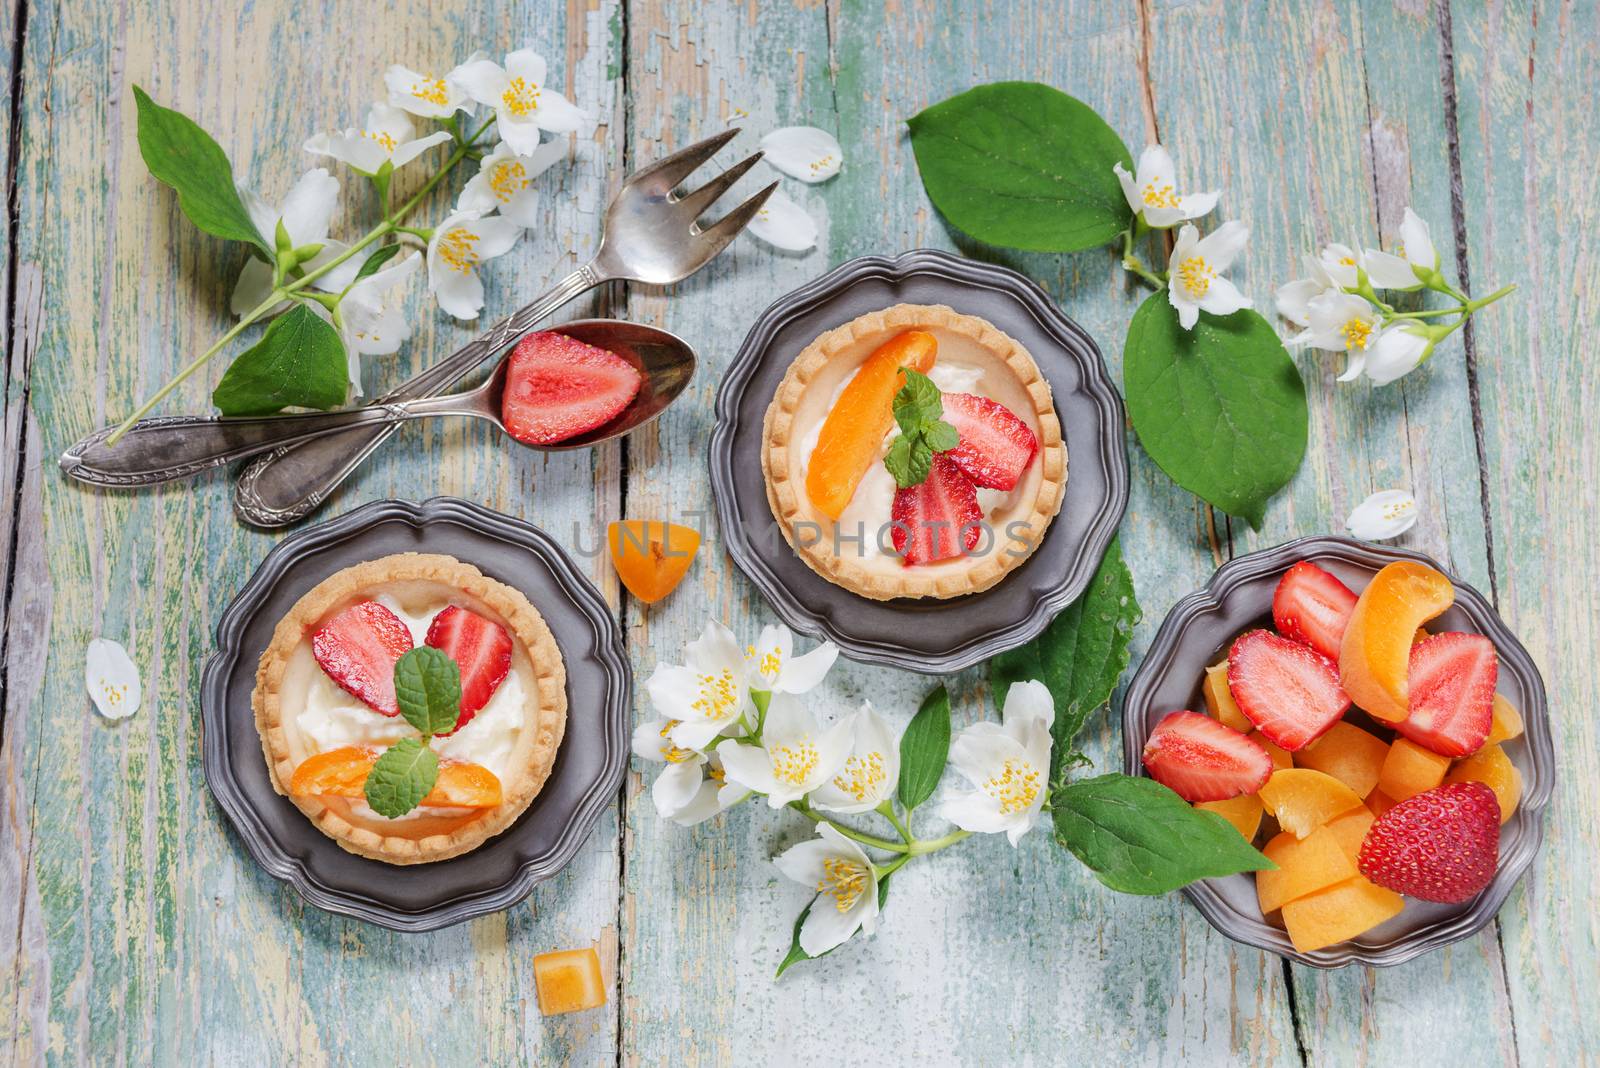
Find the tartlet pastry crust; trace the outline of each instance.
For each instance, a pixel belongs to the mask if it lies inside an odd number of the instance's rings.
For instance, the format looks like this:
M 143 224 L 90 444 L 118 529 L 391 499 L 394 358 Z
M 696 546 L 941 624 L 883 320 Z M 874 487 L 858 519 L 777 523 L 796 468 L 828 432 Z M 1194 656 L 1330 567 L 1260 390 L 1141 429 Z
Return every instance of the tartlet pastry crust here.
M 521 592 L 484 575 L 476 568 L 447 555 L 406 553 L 376 559 L 338 571 L 308 591 L 279 622 L 260 660 L 251 702 L 274 789 L 299 807 L 316 827 L 347 851 L 389 864 L 406 865 L 444 860 L 470 851 L 509 827 L 527 808 L 547 781 L 564 733 L 567 709 L 565 668 L 559 649 L 543 617 Z M 285 734 L 280 690 L 291 655 L 323 619 L 376 587 L 409 580 L 426 580 L 449 586 L 479 600 L 501 617 L 532 665 L 535 684 L 529 694 L 527 716 L 533 733 L 526 760 L 502 779 L 503 804 L 446 833 L 417 837 L 378 833 L 351 823 L 321 798 L 290 796 L 285 787 L 296 769 Z
M 769 506 L 788 543 L 813 570 L 832 583 L 871 599 L 959 597 L 989 589 L 1032 555 L 1062 504 L 1067 476 L 1067 454 L 1049 385 L 1024 346 L 983 319 L 959 313 L 944 305 L 900 304 L 861 316 L 815 338 L 793 361 L 765 413 L 762 464 Z M 1031 399 L 1039 433 L 1040 481 L 1030 506 L 1017 515 L 1034 534 L 1025 554 L 997 550 L 935 565 L 903 567 L 890 574 L 833 551 L 831 537 L 809 542 L 796 538 L 795 524 L 807 518 L 808 500 L 804 479 L 791 476 L 789 450 L 799 444 L 795 417 L 807 389 L 820 370 L 862 338 L 933 327 L 966 336 L 983 347 L 1012 373 Z

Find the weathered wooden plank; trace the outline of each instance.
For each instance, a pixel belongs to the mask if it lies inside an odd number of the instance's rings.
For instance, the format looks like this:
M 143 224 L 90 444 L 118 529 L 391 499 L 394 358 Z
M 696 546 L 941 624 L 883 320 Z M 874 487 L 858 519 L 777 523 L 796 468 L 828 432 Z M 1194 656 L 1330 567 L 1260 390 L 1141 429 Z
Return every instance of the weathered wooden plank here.
M 662 823 L 642 790 L 653 770 L 641 766 L 630 795 L 624 970 L 624 1047 L 637 1062 L 814 1061 L 892 1033 L 898 1056 L 927 1063 L 1051 1062 L 1062 1048 L 1096 1048 L 1114 1058 L 1291 1060 L 1296 1056 L 1279 967 L 1256 952 L 1238 953 L 1176 897 L 1153 901 L 1123 898 L 1101 888 L 1040 833 L 1014 853 L 1002 840 L 972 841 L 899 876 L 880 935 L 771 982 L 805 892 L 779 878 L 766 858 L 809 833 L 797 818 L 743 809 L 690 833 Z M 802 121 L 837 130 L 847 152 L 845 172 L 824 186 L 786 188 L 826 222 L 822 250 L 797 260 L 746 247 L 706 285 L 686 284 L 667 303 L 634 297 L 629 307 L 691 337 L 712 359 L 701 405 L 676 408 L 660 425 L 658 442 L 631 445 L 628 512 L 640 517 L 710 500 L 701 469 L 715 372 L 738 346 L 753 307 L 849 256 L 935 245 L 1009 263 L 1040 279 L 1103 344 L 1114 372 L 1135 300 L 1110 255 L 1025 256 L 979 247 L 946 229 L 921 190 L 902 122 L 909 114 L 977 82 L 1005 77 L 1047 80 L 1091 102 L 1135 144 L 1143 127 L 1136 73 L 1138 33 L 1133 6 L 1026 4 L 978 11 L 958 4 L 915 5 L 885 14 L 866 4 L 808 8 L 668 4 L 630 12 L 634 146 L 688 142 L 733 107 L 748 111 L 751 132 Z M 1165 477 L 1136 455 L 1133 501 L 1123 535 L 1151 613 L 1136 642 L 1142 651 L 1167 604 L 1211 571 L 1193 503 L 1170 500 Z M 641 670 L 678 655 L 679 643 L 713 613 L 748 638 L 770 613 L 720 554 L 701 561 L 693 584 L 636 618 L 630 630 Z M 902 720 L 929 683 L 880 669 L 841 664 L 820 701 L 841 712 L 863 696 Z M 988 697 L 979 671 L 955 679 L 962 721 L 983 715 Z M 1119 730 L 1104 720 L 1093 730 L 1092 751 L 1100 766 L 1117 765 Z
M 14 1059 L 304 1063 L 462 1059 L 491 1063 L 545 1059 L 590 1063 L 615 1057 L 615 1017 L 605 1012 L 545 1025 L 533 1000 L 529 959 L 535 951 L 596 940 L 615 946 L 617 821 L 607 817 L 578 862 L 512 912 L 426 936 L 400 936 L 312 911 L 254 867 L 207 797 L 199 767 L 195 691 L 215 616 L 275 539 L 237 526 L 224 478 L 137 496 L 90 492 L 62 481 L 47 463 L 25 497 L 27 606 L 6 621 L 21 666 L 8 693 L 5 790 L 7 823 L 32 831 L 4 834 L 5 869 L 20 883 L 21 918 L 9 915 L 0 1020 Z M 112 3 L 35 4 L 30 17 L 21 183 L 20 269 L 37 277 L 51 315 L 41 322 L 29 401 L 43 433 L 33 456 L 43 458 L 124 411 L 219 330 L 240 253 L 194 232 L 138 162 L 128 84 L 136 81 L 218 134 L 242 176 L 276 200 L 310 161 L 297 147 L 314 130 L 353 123 L 391 61 L 444 69 L 478 47 L 499 54 L 531 39 L 574 98 L 600 113 L 601 127 L 565 171 L 548 176 L 543 223 L 490 272 L 490 314 L 530 296 L 593 249 L 614 157 L 615 3 L 573 3 L 565 19 L 549 20 L 542 5 L 472 4 L 443 19 L 422 3 L 345 10 L 312 19 L 295 4 L 260 3 L 221 21 L 209 3 Z M 560 530 L 616 510 L 618 449 L 545 457 L 491 442 L 483 430 L 454 424 L 407 432 L 333 504 L 339 510 L 378 497 L 458 493 Z M 145 671 L 146 706 L 131 721 L 110 725 L 90 713 L 81 688 L 82 649 L 95 633 L 123 640 Z M 394 381 L 472 334 L 439 315 L 420 285 L 412 295 L 417 335 L 397 362 L 368 361 L 373 382 Z M 166 410 L 203 410 L 221 364 L 174 395 Z
M 1479 317 L 1472 336 L 1486 466 L 1485 493 L 1493 540 L 1494 582 L 1500 611 L 1531 651 L 1547 682 L 1559 771 L 1541 855 L 1500 916 L 1520 1056 L 1534 1064 L 1592 1061 L 1600 1036 L 1592 992 L 1600 975 L 1600 920 L 1592 906 L 1600 803 L 1600 738 L 1592 712 L 1600 698 L 1593 653 L 1600 639 L 1590 593 L 1600 581 L 1593 517 L 1600 505 L 1600 453 L 1593 415 L 1600 392 L 1593 364 L 1600 297 L 1592 270 L 1600 255 L 1593 219 L 1600 190 L 1600 132 L 1595 128 L 1593 87 L 1600 72 L 1600 19 L 1593 5 L 1514 2 L 1483 9 L 1473 4 L 1451 5 L 1465 231 L 1474 293 L 1515 281 L 1515 296 Z

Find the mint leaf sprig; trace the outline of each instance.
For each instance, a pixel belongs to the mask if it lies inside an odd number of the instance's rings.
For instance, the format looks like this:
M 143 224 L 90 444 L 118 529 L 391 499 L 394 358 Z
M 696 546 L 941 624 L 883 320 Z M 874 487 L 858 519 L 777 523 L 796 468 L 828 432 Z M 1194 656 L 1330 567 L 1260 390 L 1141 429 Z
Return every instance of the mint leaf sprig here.
M 415 809 L 434 788 L 439 775 L 439 758 L 429 744 L 432 736 L 453 730 L 459 716 L 461 692 L 459 667 L 449 654 L 425 645 L 408 651 L 395 663 L 394 676 L 397 703 L 404 719 L 421 733 L 421 738 L 403 738 L 380 754 L 363 786 L 367 804 L 380 815 L 393 820 Z
M 894 477 L 899 488 L 905 489 L 919 485 L 928 478 L 934 454 L 957 448 L 960 436 L 953 426 L 942 419 L 943 411 L 941 392 L 927 375 L 909 367 L 904 369 L 906 382 L 896 394 L 893 403 L 893 414 L 901 433 L 894 441 L 884 459 L 885 466 Z

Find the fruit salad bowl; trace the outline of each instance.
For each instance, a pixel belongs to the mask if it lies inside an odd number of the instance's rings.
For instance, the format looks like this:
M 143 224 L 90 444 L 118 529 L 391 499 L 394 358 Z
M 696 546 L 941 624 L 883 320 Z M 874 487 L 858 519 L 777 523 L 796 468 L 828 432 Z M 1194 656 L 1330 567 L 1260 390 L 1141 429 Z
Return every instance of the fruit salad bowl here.
M 1529 865 L 1542 842 L 1542 820 L 1553 791 L 1555 767 L 1544 684 L 1531 657 L 1480 592 L 1452 577 L 1455 603 L 1427 625 L 1429 630 L 1481 635 L 1491 641 L 1498 656 L 1497 693 L 1521 712 L 1523 731 L 1500 745 L 1522 779 L 1521 800 L 1500 828 L 1498 867 L 1486 888 L 1455 905 L 1407 899 L 1401 912 L 1355 937 L 1305 953 L 1295 948 L 1283 926 L 1264 917 L 1253 876 L 1243 874 L 1193 883 L 1183 891 L 1211 925 L 1230 938 L 1314 967 L 1335 968 L 1354 963 L 1390 967 L 1474 934 L 1489 924 Z M 1125 767 L 1129 774 L 1147 774 L 1144 749 L 1158 723 L 1176 710 L 1207 711 L 1203 684 L 1209 667 L 1228 657 L 1235 637 L 1256 627 L 1272 628 L 1274 595 L 1284 574 L 1299 561 L 1314 563 L 1359 595 L 1379 570 L 1398 561 L 1411 561 L 1445 571 L 1425 555 L 1405 549 L 1365 543 L 1338 536 L 1312 536 L 1231 560 L 1217 571 L 1205 587 L 1181 599 L 1168 614 L 1128 687 L 1123 708 Z M 1347 721 L 1387 737 L 1386 724 L 1352 708 Z

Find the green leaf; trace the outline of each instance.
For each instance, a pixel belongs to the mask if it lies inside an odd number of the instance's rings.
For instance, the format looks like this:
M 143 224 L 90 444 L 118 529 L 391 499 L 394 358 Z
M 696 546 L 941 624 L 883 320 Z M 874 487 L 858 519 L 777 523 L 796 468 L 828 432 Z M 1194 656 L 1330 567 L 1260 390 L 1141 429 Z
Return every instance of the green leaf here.
M 939 389 L 928 376 L 909 366 L 903 369 L 906 382 L 896 393 L 893 404 L 897 422 L 906 412 L 906 422 L 901 422 L 902 428 L 908 423 L 914 428 L 929 420 L 938 418 L 942 413 L 942 401 Z
M 403 738 L 379 756 L 365 782 L 364 791 L 368 805 L 382 816 L 393 819 L 413 810 L 433 788 L 437 780 L 439 766 L 437 754 L 417 738 Z
M 1274 864 L 1246 842 L 1233 826 L 1217 814 L 1192 807 L 1167 787 L 1145 778 L 1110 774 L 1056 786 L 1050 798 L 1057 840 L 1111 889 L 1132 894 L 1159 895 L 1199 879 L 1274 868 Z
M 270 414 L 290 405 L 328 410 L 344 402 L 348 390 L 348 368 L 344 345 L 336 329 L 303 304 L 298 304 L 272 321 L 259 341 L 236 358 L 213 392 L 213 402 L 223 415 L 234 416 Z
M 1001 703 L 1013 683 L 1031 680 L 1043 682 L 1054 698 L 1050 783 L 1059 783 L 1069 765 L 1075 739 L 1089 715 L 1108 702 L 1130 658 L 1129 648 L 1135 626 L 1142 617 L 1130 573 L 1121 555 L 1119 539 L 1113 538 L 1084 594 L 1061 612 L 1034 641 L 995 656 L 989 663 L 989 679 L 996 702 Z
M 900 743 L 900 768 L 897 791 L 901 803 L 907 812 L 922 804 L 931 796 L 941 777 L 948 758 L 951 733 L 950 699 L 946 687 L 942 684 L 929 693 L 902 735 Z
M 269 263 L 273 261 L 274 246 L 259 233 L 239 195 L 230 162 L 221 148 L 202 128 L 181 113 L 156 104 L 138 85 L 133 87 L 137 108 L 137 133 L 141 154 L 153 176 L 177 191 L 180 209 L 201 230 L 222 238 L 248 243 L 262 252 Z
M 1086 104 L 1050 86 L 1027 82 L 1000 82 L 976 87 L 932 106 L 908 120 L 913 149 L 924 185 L 935 206 L 955 227 L 989 244 L 1028 250 L 1070 252 L 1106 244 L 1132 223 L 1132 213 L 1112 168 L 1119 162 L 1132 170 L 1131 155 L 1117 134 Z
M 351 282 L 352 285 L 375 274 L 386 263 L 401 251 L 402 246 L 398 244 L 389 244 L 378 247 L 364 261 Z
M 453 729 L 459 717 L 461 694 L 460 671 L 454 659 L 441 650 L 428 646 L 412 648 L 399 658 L 394 667 L 394 681 L 397 701 L 402 717 L 424 735 L 443 734 Z
M 813 898 L 802 910 L 794 923 L 791 945 L 788 952 L 776 971 L 774 978 L 779 978 L 790 966 L 801 961 L 819 958 L 833 952 L 832 948 L 813 958 L 801 948 L 799 940 L 801 929 L 817 898 Z M 878 903 L 881 910 L 886 902 L 890 875 L 885 875 L 878 880 Z
M 959 435 L 954 426 L 941 420 L 935 420 L 925 425 L 923 438 L 933 452 L 945 452 L 955 448 L 959 443 Z
M 1124 352 L 1125 395 L 1131 421 L 1146 452 L 1176 483 L 1226 512 L 1244 519 L 1259 530 L 1267 501 L 1290 480 L 1302 462 L 1307 440 L 1308 412 L 1303 380 L 1276 333 L 1264 318 L 1248 308 L 1222 318 L 1202 313 L 1193 330 L 1183 330 L 1165 292 L 1156 292 L 1144 301 L 1130 325 Z

